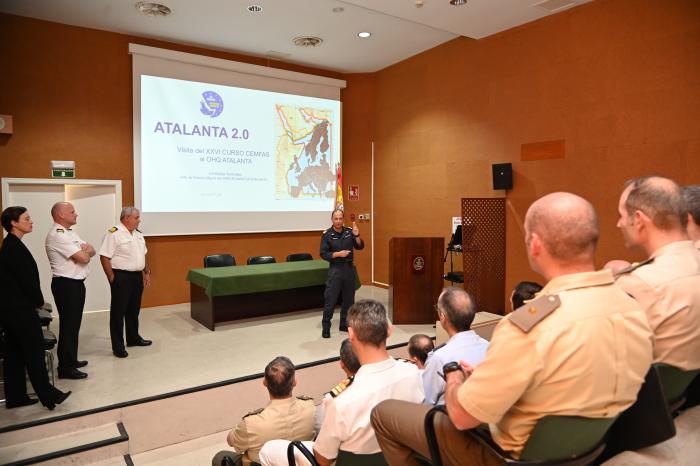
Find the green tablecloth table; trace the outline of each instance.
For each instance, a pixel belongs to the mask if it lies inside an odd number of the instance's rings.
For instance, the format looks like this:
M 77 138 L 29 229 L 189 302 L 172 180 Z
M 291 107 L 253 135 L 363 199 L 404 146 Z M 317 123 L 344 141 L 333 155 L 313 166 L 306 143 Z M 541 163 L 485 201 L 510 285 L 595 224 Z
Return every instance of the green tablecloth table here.
M 188 273 L 187 279 L 190 283 L 191 299 L 191 317 L 213 331 L 216 323 L 246 318 L 270 315 L 297 310 L 319 308 L 323 306 L 323 294 L 329 264 L 323 260 L 304 261 L 267 264 L 191 269 Z M 356 289 L 360 286 L 356 270 Z

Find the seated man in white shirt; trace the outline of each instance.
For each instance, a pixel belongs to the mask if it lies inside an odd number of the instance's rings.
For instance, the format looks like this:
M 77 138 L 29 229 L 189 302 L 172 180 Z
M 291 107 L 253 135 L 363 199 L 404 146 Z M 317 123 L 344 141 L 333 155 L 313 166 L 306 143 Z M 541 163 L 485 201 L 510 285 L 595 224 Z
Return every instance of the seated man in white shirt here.
M 352 383 L 340 396 L 335 398 L 327 405 L 325 418 L 315 442 L 303 442 L 313 453 L 316 460 L 321 466 L 328 466 L 336 459 L 340 450 L 361 454 L 373 454 L 381 451 L 370 423 L 370 411 L 380 401 L 392 399 L 420 402 L 424 396 L 418 368 L 413 364 L 395 360 L 386 351 L 386 341 L 391 333 L 391 326 L 387 320 L 386 311 L 382 304 L 373 300 L 360 300 L 350 308 L 347 316 L 349 340 L 361 366 Z M 289 441 L 273 440 L 266 443 L 260 453 L 260 459 L 263 466 L 287 466 L 286 452 Z M 300 454 L 296 454 L 297 465 L 309 465 L 308 461 Z
M 441 325 L 450 337 L 444 345 L 439 346 L 429 354 L 426 363 L 422 376 L 426 404 L 444 404 L 445 381 L 442 372 L 443 365 L 451 361 L 464 360 L 473 366 L 477 365 L 484 359 L 489 343 L 474 332 L 470 328 L 475 316 L 475 306 L 469 295 L 465 290 L 455 287 L 448 287 L 443 290 L 438 299 L 436 308 Z

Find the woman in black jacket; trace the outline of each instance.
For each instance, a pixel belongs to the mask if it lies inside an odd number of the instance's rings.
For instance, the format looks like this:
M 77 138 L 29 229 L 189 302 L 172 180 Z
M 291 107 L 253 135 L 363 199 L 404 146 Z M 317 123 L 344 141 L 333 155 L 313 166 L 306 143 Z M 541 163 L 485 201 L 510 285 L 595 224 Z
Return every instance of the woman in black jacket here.
M 2 212 L 1 219 L 2 226 L 8 233 L 0 249 L 0 321 L 5 334 L 4 382 L 6 409 L 29 405 L 38 401 L 28 396 L 26 388 L 25 368 L 33 387 L 42 404 L 51 410 L 64 401 L 72 392 L 61 392 L 50 383 L 44 360 L 44 338 L 36 308 L 42 306 L 44 302 L 40 287 L 38 268 L 30 252 L 21 240 L 23 235 L 32 231 L 33 223 L 25 207 L 9 207 Z

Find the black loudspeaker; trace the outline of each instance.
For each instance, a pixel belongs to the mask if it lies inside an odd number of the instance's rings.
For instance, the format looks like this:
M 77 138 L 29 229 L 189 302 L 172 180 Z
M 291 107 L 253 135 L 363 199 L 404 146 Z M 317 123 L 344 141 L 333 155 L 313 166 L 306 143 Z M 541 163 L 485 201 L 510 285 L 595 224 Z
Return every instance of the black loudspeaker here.
M 493 188 L 494 190 L 507 189 L 512 189 L 513 185 L 512 176 L 512 163 L 502 163 L 500 164 L 492 164 Z

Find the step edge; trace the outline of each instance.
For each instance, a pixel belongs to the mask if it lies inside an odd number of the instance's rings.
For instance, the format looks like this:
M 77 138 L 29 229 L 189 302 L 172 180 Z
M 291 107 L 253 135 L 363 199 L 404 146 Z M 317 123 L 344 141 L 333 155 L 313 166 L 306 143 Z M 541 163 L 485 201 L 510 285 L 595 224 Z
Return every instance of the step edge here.
M 117 428 L 120 434 L 119 436 L 64 449 L 35 456 L 4 464 L 4 466 L 23 466 L 59 458 L 66 456 L 96 449 L 128 441 L 129 436 L 122 422 L 117 422 Z

